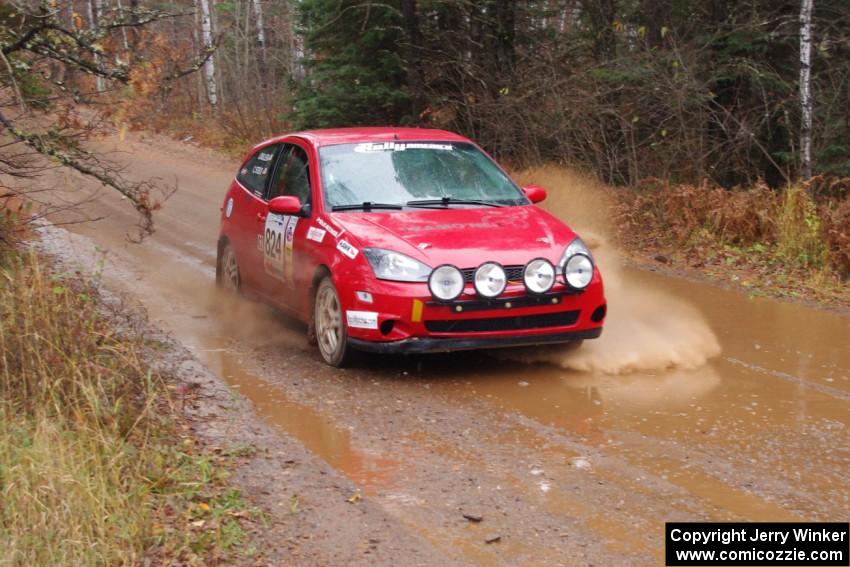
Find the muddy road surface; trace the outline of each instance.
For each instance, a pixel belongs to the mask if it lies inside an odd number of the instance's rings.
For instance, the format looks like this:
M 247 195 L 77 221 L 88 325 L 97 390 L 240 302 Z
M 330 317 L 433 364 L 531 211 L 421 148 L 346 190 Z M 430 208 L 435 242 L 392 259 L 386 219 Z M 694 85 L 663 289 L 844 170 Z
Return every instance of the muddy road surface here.
M 664 521 L 700 520 L 733 521 L 848 520 L 850 493 L 850 316 L 747 296 L 718 287 L 618 266 L 601 252 L 611 305 L 604 337 L 577 350 L 552 349 L 405 358 L 371 357 L 355 369 L 336 370 L 326 367 L 305 340 L 303 327 L 264 307 L 220 296 L 214 288 L 215 246 L 222 195 L 237 166 L 213 153 L 165 139 L 130 136 L 126 141 L 106 140 L 102 145 L 119 150 L 132 179 L 153 175 L 179 181 L 179 190 L 156 216 L 157 234 L 138 246 L 124 237 L 137 221 L 127 203 L 68 174 L 66 187 L 85 187 L 68 198 L 88 197 L 85 212 L 103 220 L 70 226 L 69 248 L 94 244 L 103 251 L 105 280 L 139 297 L 155 322 L 171 332 L 282 435 L 296 439 L 354 486 L 360 497 L 389 518 L 391 525 L 451 563 L 491 565 L 662 564 Z M 388 563 L 407 564 L 411 557 L 385 557 Z M 286 477 L 269 474 L 268 484 L 287 483 Z M 335 546 L 333 533 L 317 545 Z M 483 517 L 479 523 L 465 519 L 464 514 Z

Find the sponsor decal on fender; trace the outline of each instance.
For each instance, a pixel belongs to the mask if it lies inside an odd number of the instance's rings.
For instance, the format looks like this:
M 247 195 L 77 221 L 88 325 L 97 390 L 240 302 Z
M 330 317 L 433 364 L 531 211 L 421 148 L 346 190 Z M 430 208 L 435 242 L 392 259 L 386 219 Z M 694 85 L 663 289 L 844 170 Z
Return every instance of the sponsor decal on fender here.
M 335 238 L 337 239 L 344 233 L 344 229 L 340 230 L 331 225 L 321 218 L 317 218 L 316 222 Z
M 314 241 L 318 243 L 322 243 L 326 233 L 326 230 L 321 229 L 311 226 L 310 226 L 307 233 L 306 238 L 310 240 Z
M 337 244 L 337 249 L 345 255 L 351 259 L 355 259 L 359 253 L 358 249 L 345 240 L 339 240 Z

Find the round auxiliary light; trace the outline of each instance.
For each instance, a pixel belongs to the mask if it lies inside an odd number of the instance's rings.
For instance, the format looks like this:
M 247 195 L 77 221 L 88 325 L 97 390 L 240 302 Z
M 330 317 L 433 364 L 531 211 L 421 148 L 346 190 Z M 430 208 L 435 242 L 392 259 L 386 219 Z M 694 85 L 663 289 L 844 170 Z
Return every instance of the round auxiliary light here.
M 593 265 L 592 261 L 588 255 L 581 253 L 576 253 L 568 258 L 564 268 L 564 276 L 568 285 L 575 289 L 580 290 L 586 288 L 592 280 L 593 274 Z
M 553 287 L 556 277 L 556 270 L 554 265 L 544 258 L 538 258 L 529 262 L 525 267 L 523 274 L 523 278 L 526 289 L 530 292 L 536 294 L 542 294 L 547 292 Z
M 429 289 L 434 297 L 440 301 L 451 301 L 457 298 L 462 293 L 464 286 L 464 279 L 462 273 L 457 267 L 447 264 L 436 267 L 431 273 L 428 282 Z
M 479 295 L 488 298 L 493 298 L 498 296 L 505 290 L 507 283 L 507 276 L 505 271 L 499 263 L 491 262 L 485 262 L 476 269 L 473 280 L 474 286 Z

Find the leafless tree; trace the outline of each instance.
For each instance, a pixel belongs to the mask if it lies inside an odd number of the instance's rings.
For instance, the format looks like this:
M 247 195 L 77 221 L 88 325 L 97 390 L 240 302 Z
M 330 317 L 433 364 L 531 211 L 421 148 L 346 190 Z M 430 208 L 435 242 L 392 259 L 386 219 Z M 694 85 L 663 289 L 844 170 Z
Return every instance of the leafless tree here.
M 164 12 L 133 5 L 130 11 L 104 11 L 100 0 L 94 6 L 90 0 L 85 0 L 101 18 L 90 28 L 81 24 L 75 11 L 70 21 L 63 16 L 63 10 L 50 0 L 21 0 L 14 3 L 13 16 L 0 26 L 0 54 L 4 63 L 0 70 L 0 171 L 7 180 L 0 185 L 0 198 L 26 194 L 26 188 L 13 187 L 9 180 L 30 178 L 57 165 L 74 170 L 120 193 L 131 202 L 140 215 L 138 239 L 153 231 L 153 213 L 157 206 L 156 199 L 165 197 L 173 188 L 150 181 L 134 182 L 123 177 L 119 166 L 86 148 L 85 142 L 99 127 L 98 110 L 79 104 L 86 99 L 97 98 L 101 108 L 108 108 L 112 103 L 111 85 L 129 86 L 146 63 L 144 54 L 135 53 L 133 61 L 109 51 L 106 46 L 113 35 L 129 29 L 139 36 L 151 24 L 185 16 L 192 12 Z M 212 53 L 212 47 L 188 59 L 172 61 L 168 68 L 159 70 L 158 86 L 166 91 L 173 82 L 201 68 Z M 65 79 L 72 73 L 81 75 L 72 86 Z M 38 88 L 29 92 L 21 86 L 24 79 L 31 90 L 35 80 Z M 91 83 L 102 83 L 91 90 Z

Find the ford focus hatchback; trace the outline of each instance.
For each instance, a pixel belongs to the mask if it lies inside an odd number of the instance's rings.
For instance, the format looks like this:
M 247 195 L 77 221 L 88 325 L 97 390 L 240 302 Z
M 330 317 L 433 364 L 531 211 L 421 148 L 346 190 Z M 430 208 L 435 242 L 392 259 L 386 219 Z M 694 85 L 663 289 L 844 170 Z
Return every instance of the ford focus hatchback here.
M 360 128 L 310 131 L 278 137 L 259 144 L 248 153 L 224 198 L 217 258 L 217 283 L 272 304 L 303 320 L 325 363 L 342 367 L 356 350 L 383 353 L 418 353 L 573 342 L 600 336 L 606 313 L 602 279 L 589 248 L 568 226 L 534 204 L 545 198 L 545 190 L 536 186 L 519 188 L 497 164 L 469 139 L 446 131 L 410 128 Z

